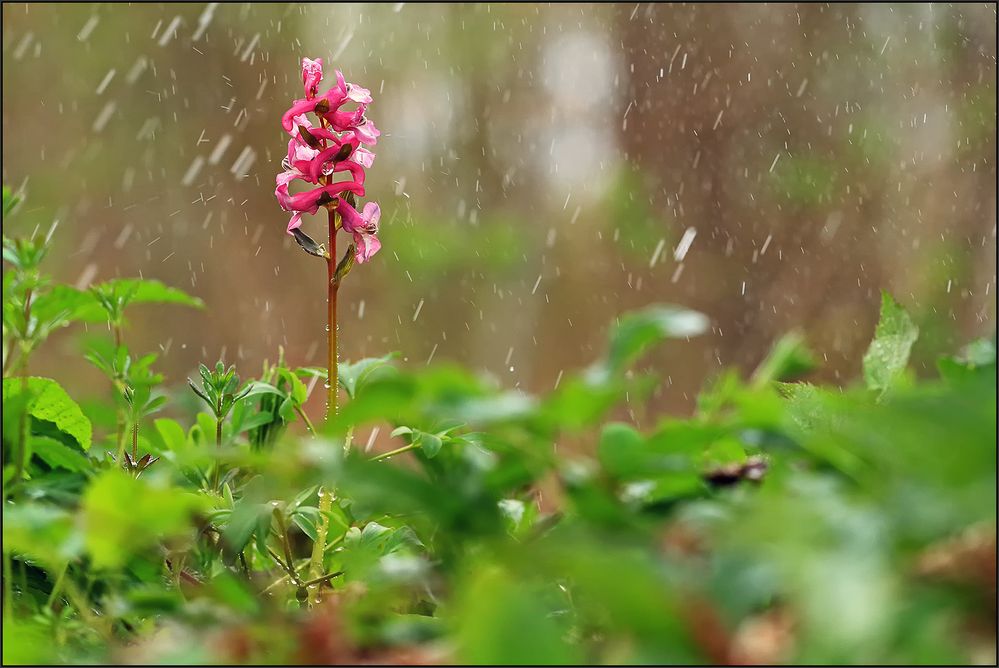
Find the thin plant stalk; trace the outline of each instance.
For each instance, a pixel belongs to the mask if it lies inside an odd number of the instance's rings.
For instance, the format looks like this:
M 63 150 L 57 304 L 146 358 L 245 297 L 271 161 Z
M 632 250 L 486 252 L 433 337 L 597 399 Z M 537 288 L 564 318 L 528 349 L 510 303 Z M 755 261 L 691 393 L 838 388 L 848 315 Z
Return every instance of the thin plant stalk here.
M 327 423 L 337 414 L 338 404 L 337 296 L 339 284 L 336 278 L 337 249 L 336 244 L 336 236 L 339 223 L 338 216 L 333 209 L 328 209 L 329 247 L 327 262 L 328 275 L 327 312 L 327 339 L 328 347 L 326 419 Z M 328 529 L 328 517 L 332 504 L 333 494 L 321 486 L 318 491 L 318 501 L 319 519 L 316 536 L 310 561 L 309 575 L 312 579 L 319 578 L 323 573 L 323 560 Z M 319 587 L 317 587 L 312 597 L 317 601 Z
M 22 479 L 27 463 L 27 451 L 29 434 L 30 430 L 28 392 L 28 345 L 22 342 L 22 348 L 16 371 L 21 377 L 21 395 L 26 401 L 19 417 L 18 446 L 15 463 L 15 474 L 12 482 L 17 485 Z M 28 337 L 28 323 L 30 323 L 31 302 L 33 291 L 29 288 L 26 293 L 24 308 L 25 332 L 25 337 Z
M 133 462 L 136 462 L 138 457 L 137 452 L 137 447 L 139 427 L 138 417 L 136 417 L 133 423 L 132 436 L 132 458 Z
M 218 456 L 220 453 L 222 445 L 223 422 L 222 418 L 217 418 L 216 423 L 216 459 L 215 466 L 213 470 L 213 476 L 212 487 L 213 491 L 218 491 L 219 483 L 221 461 Z

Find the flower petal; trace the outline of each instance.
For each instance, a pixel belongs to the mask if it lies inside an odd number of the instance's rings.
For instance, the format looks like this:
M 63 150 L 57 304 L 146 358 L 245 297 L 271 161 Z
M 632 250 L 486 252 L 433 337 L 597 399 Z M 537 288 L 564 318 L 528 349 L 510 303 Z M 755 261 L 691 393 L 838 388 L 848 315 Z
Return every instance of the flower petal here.
M 323 75 L 321 58 L 314 60 L 307 58 L 302 58 L 302 77 L 306 98 L 312 98 L 316 95 L 319 83 L 322 81 Z
M 355 245 L 355 260 L 359 263 L 364 263 L 377 253 L 381 246 L 379 239 L 373 234 L 369 234 L 358 232 L 353 234 Z

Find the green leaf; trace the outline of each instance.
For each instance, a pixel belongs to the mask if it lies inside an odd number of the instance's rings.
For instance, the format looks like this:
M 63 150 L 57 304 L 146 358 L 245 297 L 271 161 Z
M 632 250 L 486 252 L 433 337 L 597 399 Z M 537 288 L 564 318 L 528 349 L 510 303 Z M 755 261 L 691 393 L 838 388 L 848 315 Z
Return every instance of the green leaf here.
M 157 432 L 162 439 L 164 445 L 167 450 L 183 450 L 186 444 L 187 438 L 184 429 L 176 421 L 168 419 L 158 419 L 154 421 L 154 426 Z
M 12 193 L 11 189 L 7 186 L 2 186 L 2 214 L 3 218 L 6 218 L 20 201 L 19 197 Z
M 32 303 L 32 315 L 36 317 L 42 322 L 49 323 L 50 328 L 73 320 L 104 321 L 103 312 L 95 308 L 95 301 L 93 295 L 88 292 L 78 290 L 68 285 L 56 284 L 47 292 L 37 297 Z
M 426 432 L 418 432 L 416 440 L 422 452 L 429 458 L 434 458 L 441 450 L 443 443 L 442 439 L 438 435 Z
M 467 587 L 462 588 L 462 600 L 454 620 L 458 627 L 457 641 L 459 663 L 479 665 L 532 665 L 577 664 L 582 659 L 575 647 L 564 639 L 566 634 L 565 623 L 525 581 L 493 567 L 479 570 Z
M 37 436 L 32 439 L 31 445 L 33 454 L 36 455 L 52 468 L 61 468 L 75 472 L 87 470 L 90 466 L 90 461 L 82 454 L 53 438 L 41 436 Z
M 607 361 L 611 371 L 617 372 L 622 370 L 634 362 L 651 346 L 668 338 L 687 338 L 701 334 L 708 328 L 709 322 L 706 316 L 698 312 L 670 305 L 653 305 L 642 310 L 629 313 L 621 317 L 611 335 Z
M 153 484 L 142 478 L 135 478 L 117 470 L 108 470 L 95 479 L 85 492 L 82 503 L 86 545 L 97 568 L 117 568 L 126 564 L 133 557 L 164 541 L 195 530 L 191 521 L 198 510 L 207 510 L 207 503 L 204 498 L 181 489 Z
M 179 289 L 167 286 L 158 280 L 150 279 L 116 279 L 111 283 L 115 283 L 127 290 L 135 288 L 127 302 L 132 304 L 147 303 L 176 304 L 200 308 L 204 306 L 202 300 L 192 296 Z
M 647 455 L 645 440 L 636 430 L 629 425 L 621 423 L 612 423 L 605 426 L 601 434 L 598 446 L 598 456 L 601 463 L 608 472 L 617 477 L 627 477 L 644 472 L 649 473 L 645 466 Z
M 887 292 L 883 292 L 880 317 L 873 340 L 863 358 L 863 371 L 866 384 L 869 389 L 883 393 L 896 383 L 905 370 L 912 346 L 918 337 L 918 328 L 906 312 Z
M 39 560 L 46 565 L 57 565 L 75 557 L 81 552 L 82 544 L 76 532 L 72 515 L 65 510 L 54 506 L 29 501 L 16 504 L 5 504 L 3 511 L 3 545 L 5 551 L 10 550 Z
M 781 337 L 774 346 L 767 358 L 759 365 L 753 375 L 753 385 L 759 387 L 774 381 L 785 381 L 810 371 L 815 365 L 814 357 L 805 344 L 803 336 L 800 332 L 791 332 Z
M 75 439 L 84 451 L 89 450 L 92 438 L 92 427 L 89 420 L 78 406 L 55 380 L 31 376 L 27 381 L 28 392 L 32 396 L 28 408 L 30 415 L 36 419 L 54 423 L 59 430 Z M 22 392 L 22 378 L 5 378 L 3 382 L 3 398 L 4 402 L 18 397 Z
M 362 359 L 355 363 L 341 362 L 338 366 L 338 376 L 340 385 L 352 399 L 358 390 L 374 372 L 382 368 L 389 366 L 392 359 L 396 357 L 397 353 L 390 353 L 382 357 Z

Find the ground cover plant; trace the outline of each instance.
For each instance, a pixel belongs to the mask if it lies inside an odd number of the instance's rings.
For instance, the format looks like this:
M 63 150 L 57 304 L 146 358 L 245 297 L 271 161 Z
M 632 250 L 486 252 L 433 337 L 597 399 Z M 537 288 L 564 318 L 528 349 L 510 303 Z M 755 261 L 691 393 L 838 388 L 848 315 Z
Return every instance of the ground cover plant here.
M 379 132 L 366 115 L 371 93 L 340 76 L 321 94 L 322 62 L 304 59 L 303 95 L 282 118 L 289 149 L 274 191 L 280 207 L 292 213 L 287 229 L 307 254 L 327 262 L 327 366 L 290 368 L 279 351 L 263 369 L 236 368 L 225 360 L 206 360 L 194 378 L 165 378 L 156 371 L 157 353 L 131 349 L 127 323 L 142 309 L 213 308 L 197 297 L 150 279 L 115 279 L 80 290 L 52 279 L 44 258 L 50 241 L 43 232 L 16 234 L 18 196 L 4 189 L 3 438 L 3 626 L 5 662 L 298 663 L 958 663 L 995 661 L 996 339 L 977 341 L 939 361 L 936 373 L 918 378 L 907 364 L 919 331 L 900 303 L 886 292 L 860 377 L 843 388 L 804 383 L 802 375 L 819 364 L 800 335 L 788 333 L 747 378 L 731 370 L 707 380 L 691 416 L 659 416 L 653 429 L 638 430 L 631 421 L 668 370 L 644 367 L 643 356 L 656 346 L 682 346 L 711 327 L 710 315 L 664 303 L 625 313 L 614 323 L 602 354 L 542 396 L 515 391 L 454 365 L 406 366 L 392 356 L 339 361 L 336 342 L 362 325 L 337 319 L 337 289 L 378 257 L 379 206 L 359 203 Z M 32 359 L 62 327 L 78 329 L 86 358 L 107 377 L 107 405 L 87 412 L 52 378 L 32 376 Z M 391 431 L 395 448 L 371 455 L 356 436 L 376 428 Z M 301 215 L 328 211 L 328 238 L 317 242 L 300 229 Z M 313 391 L 326 392 L 326 414 L 311 418 L 303 406 Z M 351 239 L 342 255 L 336 249 L 340 230 Z M 296 180 L 311 188 L 292 194 Z

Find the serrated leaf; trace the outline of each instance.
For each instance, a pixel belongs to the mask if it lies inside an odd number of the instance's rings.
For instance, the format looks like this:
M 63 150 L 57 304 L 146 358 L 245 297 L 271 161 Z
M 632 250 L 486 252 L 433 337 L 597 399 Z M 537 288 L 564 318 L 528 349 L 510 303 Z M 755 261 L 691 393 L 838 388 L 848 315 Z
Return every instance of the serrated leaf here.
M 75 472 L 83 471 L 90 468 L 90 462 L 86 456 L 55 439 L 43 436 L 37 436 L 31 439 L 31 446 L 33 454 L 37 456 L 49 466 L 53 468 L 60 468 Z
M 907 364 L 912 346 L 918 338 L 918 328 L 913 322 L 908 314 L 887 292 L 883 292 L 880 316 L 874 338 L 863 358 L 863 370 L 865 382 L 868 388 L 883 393 L 895 384 L 904 371 Z
M 92 438 L 92 427 L 89 419 L 85 416 L 80 408 L 57 382 L 51 379 L 31 376 L 27 381 L 27 389 L 32 397 L 28 406 L 29 414 L 36 419 L 54 423 L 59 430 L 75 439 L 84 451 L 89 450 Z M 9 400 L 15 400 L 22 392 L 23 378 L 5 378 L 3 382 L 3 399 L 5 403 Z

